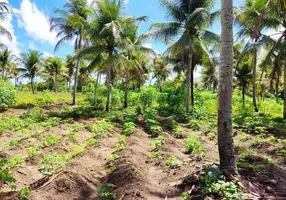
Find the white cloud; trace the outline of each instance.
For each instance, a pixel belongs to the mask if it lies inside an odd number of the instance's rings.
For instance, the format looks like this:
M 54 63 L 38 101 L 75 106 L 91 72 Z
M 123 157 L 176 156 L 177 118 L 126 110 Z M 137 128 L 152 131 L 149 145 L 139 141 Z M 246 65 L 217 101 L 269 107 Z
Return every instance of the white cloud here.
M 284 29 L 283 26 L 279 26 L 277 30 L 273 29 L 269 29 L 268 32 L 267 30 L 265 34 L 269 36 L 271 36 L 271 38 L 278 40 L 281 36 L 283 32 Z
M 2 26 L 4 26 L 11 34 L 13 39 L 11 40 L 13 41 L 8 40 L 8 38 L 4 36 L 1 36 L 0 39 L 0 43 L 2 43 L 8 47 L 15 55 L 19 55 L 20 51 L 18 46 L 19 44 L 17 40 L 17 38 L 14 34 L 14 30 L 13 26 L 11 22 L 12 22 L 12 16 L 8 17 L 5 21 L 2 21 L 0 20 Z
M 160 54 L 160 52 L 153 48 L 152 48 L 152 44 L 148 43 L 144 43 L 142 46 L 147 48 L 153 49 L 153 50 L 156 54 Z
M 37 49 L 35 45 L 34 41 L 29 41 L 29 47 L 27 47 L 31 50 L 36 50 Z
M 51 54 L 45 51 L 44 53 L 43 51 L 43 57 L 46 58 L 53 57 Z
M 14 12 L 19 13 L 20 17 L 18 19 L 18 26 L 25 29 L 25 30 L 29 36 L 35 40 L 39 40 L 42 42 L 47 42 L 52 45 L 56 44 L 56 32 L 50 32 L 50 28 L 49 19 L 45 14 L 38 9 L 35 3 L 33 3 L 29 0 L 22 0 L 19 11 L 18 9 L 14 9 L 13 8 Z

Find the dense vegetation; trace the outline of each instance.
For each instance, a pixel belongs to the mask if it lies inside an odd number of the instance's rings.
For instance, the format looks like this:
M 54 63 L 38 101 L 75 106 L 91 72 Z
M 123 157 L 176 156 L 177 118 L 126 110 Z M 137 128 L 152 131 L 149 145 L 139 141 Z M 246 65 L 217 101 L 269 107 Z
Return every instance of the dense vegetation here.
M 50 18 L 51 30 L 58 33 L 55 51 L 64 43 L 74 41 L 75 53 L 64 58 L 46 57 L 39 51 L 28 50 L 16 56 L 4 45 L 0 43 L 0 69 L 1 73 L 0 90 L 0 183 L 1 195 L 12 195 L 16 198 L 25 199 L 31 197 L 35 199 L 44 193 L 48 184 L 68 196 L 57 198 L 66 198 L 82 193 L 72 184 L 83 185 L 80 179 L 88 180 L 88 188 L 92 188 L 84 198 L 93 198 L 92 194 L 101 199 L 121 199 L 128 195 L 153 199 L 159 198 L 144 191 L 144 184 L 166 191 L 166 197 L 176 195 L 189 200 L 194 196 L 224 199 L 243 199 L 252 198 L 254 193 L 262 196 L 266 193 L 281 195 L 286 183 L 286 178 L 279 180 L 272 171 L 277 170 L 285 175 L 286 147 L 286 87 L 285 32 L 276 29 L 286 28 L 286 4 L 279 0 L 246 0 L 241 7 L 234 8 L 234 24 L 239 28 L 236 43 L 232 44 L 233 34 L 224 23 L 232 25 L 232 4 L 222 4 L 226 9 L 213 12 L 214 4 L 213 0 L 160 0 L 169 21 L 152 24 L 148 32 L 138 35 L 140 25 L 149 19 L 145 16 L 126 16 L 124 0 L 97 0 L 90 5 L 84 0 L 68 0 L 63 7 L 55 9 L 54 17 Z M 159 40 L 168 43 L 168 49 L 161 55 L 145 45 L 148 40 Z M 222 20 L 222 37 L 210 31 L 211 26 L 220 16 Z M 0 2 L 0 20 L 11 14 L 9 4 Z M 171 173 L 175 181 L 182 180 L 175 190 L 167 178 Z M 136 192 L 125 191 L 124 185 L 138 183 Z M 11 39 L 10 32 L 0 25 L 0 36 Z M 194 79 L 197 67 L 202 69 L 199 80 Z M 274 35 L 266 35 L 266 30 L 274 31 Z M 33 180 L 23 178 L 30 173 Z M 97 185 L 92 185 L 89 179 L 96 181 Z M 5 193 L 11 190 L 19 191 L 11 194 Z M 240 174 L 241 181 L 233 176 Z M 76 170 L 83 170 L 79 174 L 75 176 Z M 160 171 L 160 180 L 155 179 Z M 248 186 L 254 182 L 256 186 Z M 136 193 L 141 189 L 144 193 Z

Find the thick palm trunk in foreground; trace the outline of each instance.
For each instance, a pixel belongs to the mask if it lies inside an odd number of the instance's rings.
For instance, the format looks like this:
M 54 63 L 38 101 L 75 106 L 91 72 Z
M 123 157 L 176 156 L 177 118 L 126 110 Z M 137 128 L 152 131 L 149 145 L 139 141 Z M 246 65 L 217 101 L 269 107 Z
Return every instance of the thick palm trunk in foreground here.
M 232 0 L 221 0 L 222 7 L 221 10 L 221 23 L 222 27 L 221 40 L 220 59 L 219 82 L 219 89 L 218 93 L 219 97 L 218 101 L 219 105 L 218 110 L 218 144 L 220 160 L 220 166 L 221 170 L 226 170 L 234 175 L 236 170 L 235 163 L 234 148 L 233 144 L 232 125 L 232 110 L 233 70 L 233 4 Z

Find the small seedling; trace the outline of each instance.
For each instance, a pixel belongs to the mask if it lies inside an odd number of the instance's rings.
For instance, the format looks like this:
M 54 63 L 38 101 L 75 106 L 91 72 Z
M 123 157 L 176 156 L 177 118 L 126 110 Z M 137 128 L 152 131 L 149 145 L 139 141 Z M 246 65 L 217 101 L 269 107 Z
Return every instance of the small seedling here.
M 94 191 L 98 192 L 98 195 L 100 199 L 110 198 L 115 199 L 116 199 L 116 193 L 111 192 L 110 190 L 114 189 L 116 186 L 114 184 L 106 183 L 104 184 L 98 184 L 97 187 L 93 188 Z
M 19 194 L 19 200 L 24 200 L 28 198 L 30 196 L 31 192 L 29 188 L 24 188 L 20 190 L 18 194 Z
M 150 159 L 162 159 L 162 156 L 160 151 L 156 152 L 148 152 L 148 155 Z
M 166 161 L 165 162 L 165 163 L 167 167 L 168 168 L 169 168 L 173 169 L 178 168 L 182 166 L 183 162 L 177 159 L 173 156 L 169 156 L 171 157 L 168 157 Z
M 151 143 L 152 146 L 156 148 L 159 148 L 163 146 L 166 142 L 166 140 L 164 136 L 161 136 L 157 137 L 158 138 L 152 140 Z

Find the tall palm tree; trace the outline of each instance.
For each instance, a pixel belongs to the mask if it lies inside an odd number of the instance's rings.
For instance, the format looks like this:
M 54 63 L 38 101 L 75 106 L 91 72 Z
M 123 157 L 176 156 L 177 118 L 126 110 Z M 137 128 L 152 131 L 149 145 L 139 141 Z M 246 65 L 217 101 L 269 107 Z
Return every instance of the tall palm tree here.
M 52 80 L 54 87 L 55 92 L 57 93 L 58 91 L 58 81 L 60 77 L 67 77 L 69 76 L 65 73 L 66 71 L 64 67 L 65 67 L 63 62 L 60 58 L 56 57 L 49 57 L 51 58 L 47 58 L 44 62 L 44 68 L 43 73 L 44 77 L 48 77 L 47 78 Z
M 30 50 L 21 54 L 21 59 L 24 67 L 19 69 L 24 73 L 23 75 L 24 77 L 28 77 L 30 80 L 31 87 L 32 89 L 32 93 L 35 94 L 35 89 L 34 84 L 35 78 L 40 71 L 40 67 L 42 66 L 42 53 L 38 52 L 40 51 L 34 51 Z
M 218 41 L 218 36 L 210 31 L 206 30 L 218 12 L 211 14 L 210 11 L 214 4 L 213 0 L 195 0 L 191 1 L 187 0 L 160 0 L 163 7 L 167 10 L 168 16 L 172 20 L 171 22 L 155 23 L 151 25 L 150 31 L 143 35 L 145 37 L 158 40 L 162 40 L 166 42 L 170 41 L 172 39 L 177 39 L 171 46 L 166 53 L 172 52 L 172 54 L 176 54 L 185 57 L 184 55 L 187 55 L 187 63 L 188 62 L 186 78 L 187 93 L 186 100 L 186 112 L 189 113 L 190 111 L 190 100 L 193 89 L 190 85 L 193 83 L 194 71 L 195 64 L 194 64 L 193 60 L 198 48 L 203 53 L 208 55 L 204 43 L 201 41 L 210 42 L 214 40 Z
M 221 0 L 221 24 L 222 28 L 221 33 L 220 56 L 219 84 L 218 99 L 218 142 L 220 161 L 220 167 L 222 170 L 226 170 L 232 174 L 235 174 L 236 169 L 233 140 L 232 129 L 232 110 L 233 70 L 233 61 L 234 57 L 233 50 L 233 1 L 229 0 Z
M 161 83 L 167 79 L 171 72 L 171 70 L 170 65 L 169 67 L 166 57 L 165 59 L 162 55 L 157 58 L 154 59 L 154 63 L 152 73 L 153 71 L 153 77 L 151 78 L 156 78 L 158 91 L 161 91 Z
M 256 85 L 257 71 L 257 56 L 259 49 L 264 48 L 272 44 L 273 40 L 269 37 L 263 34 L 262 33 L 262 29 L 272 27 L 273 19 L 266 15 L 267 7 L 271 0 L 246 0 L 244 5 L 237 10 L 237 14 L 235 18 L 235 23 L 239 25 L 240 29 L 238 33 L 238 37 L 245 37 L 249 39 L 242 52 L 241 53 L 241 57 L 247 54 L 251 54 L 252 58 L 252 67 L 253 71 L 252 90 L 253 103 L 255 112 L 258 112 L 256 97 L 257 83 Z
M 65 56 L 67 57 L 66 58 L 65 63 L 66 61 L 67 74 L 69 78 L 68 89 L 70 90 L 72 79 L 72 78 L 74 74 L 75 68 L 75 64 L 74 60 L 75 60 L 73 56 L 69 54 Z
M 134 37 L 132 27 L 130 30 L 130 26 L 137 20 L 135 18 L 129 17 L 124 14 L 124 0 L 116 0 L 112 1 L 108 0 L 99 0 L 94 2 L 94 11 L 91 17 L 92 20 L 87 31 L 87 36 L 93 44 L 90 47 L 84 48 L 78 52 L 78 57 L 84 57 L 92 55 L 93 59 L 87 68 L 93 68 L 100 64 L 102 66 L 100 67 L 106 74 L 107 96 L 106 107 L 106 111 L 110 111 L 110 101 L 111 83 L 114 83 L 116 72 L 125 63 L 130 63 L 128 59 L 122 52 L 128 45 L 130 37 Z
M 84 31 L 87 24 L 88 14 L 89 16 L 90 11 L 87 5 L 87 0 L 68 0 L 65 5 L 63 9 L 58 8 L 53 12 L 60 16 L 56 17 L 53 17 L 50 19 L 51 31 L 55 31 L 58 33 L 56 38 L 60 38 L 58 42 L 55 47 L 56 51 L 63 43 L 72 42 L 75 38 L 75 43 L 74 45 L 76 50 L 87 45 L 87 43 L 85 39 L 85 35 Z M 81 60 L 77 59 L 75 71 L 74 84 L 73 96 L 73 100 L 72 104 L 75 105 L 76 103 L 76 93 L 78 81 L 79 68 Z
M 5 2 L 0 2 L 0 20 L 4 20 L 8 18 L 10 15 L 11 17 L 11 9 L 9 3 L 8 5 L 8 1 L 3 1 Z M 10 32 L 2 25 L 0 23 L 0 35 L 4 35 L 7 36 L 9 40 L 12 40 L 12 36 Z
M 277 64 L 281 62 L 279 61 L 282 57 L 284 60 L 284 110 L 283 115 L 285 120 L 286 118 L 286 19 L 286 9 L 285 2 L 281 0 L 268 0 L 267 3 L 267 16 L 271 16 L 271 27 L 273 27 L 277 29 L 282 26 L 283 30 L 279 31 L 274 34 L 274 35 L 278 36 L 278 38 L 272 46 L 265 60 L 269 62 L 271 60 L 273 60 L 273 63 L 277 65 Z M 267 0 L 263 0 L 260 4 L 260 6 L 265 7 L 265 1 Z M 278 65 L 277 68 L 279 68 Z
M 14 64 L 9 68 L 8 72 L 9 74 L 9 78 L 13 78 L 15 80 L 14 85 L 17 86 L 19 79 L 21 75 L 20 73 L 20 69 L 18 68 L 16 63 L 12 63 Z

